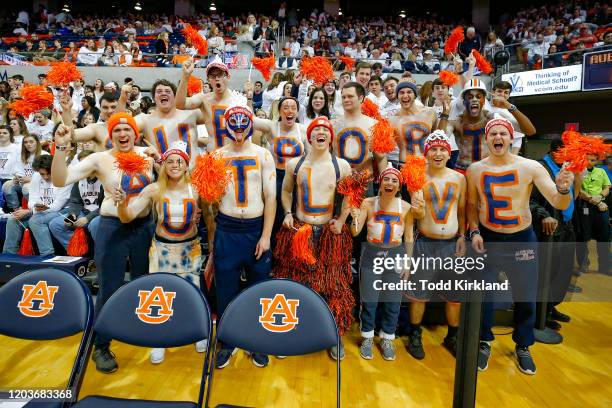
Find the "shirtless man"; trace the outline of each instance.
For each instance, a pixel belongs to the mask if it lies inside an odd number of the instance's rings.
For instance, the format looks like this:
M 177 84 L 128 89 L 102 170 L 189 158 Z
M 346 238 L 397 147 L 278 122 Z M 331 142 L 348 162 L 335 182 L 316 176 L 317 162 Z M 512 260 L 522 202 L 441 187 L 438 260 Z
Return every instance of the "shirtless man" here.
M 275 251 L 275 276 L 299 281 L 316 288 L 328 303 L 337 306 L 333 308 L 340 335 L 350 328 L 351 312 L 354 301 L 350 286 L 351 279 L 350 260 L 352 242 L 349 231 L 344 225 L 349 212 L 349 208 L 343 209 L 337 220 L 333 218 L 336 189 L 339 180 L 351 174 L 351 168 L 348 162 L 332 155 L 329 150 L 334 134 L 331 122 L 325 117 L 318 117 L 309 124 L 307 131 L 308 140 L 311 146 L 310 152 L 305 156 L 292 159 L 287 163 L 282 193 L 282 200 L 285 216 L 282 229 L 278 233 Z M 291 243 L 297 227 L 305 226 L 312 230 L 313 256 L 318 261 L 314 264 L 296 259 L 292 256 Z M 344 358 L 344 348 L 341 342 L 340 352 L 335 346 L 330 350 L 332 358 Z M 294 220 L 292 208 L 294 192 L 297 197 L 297 206 Z M 323 279 L 324 274 L 333 278 Z M 341 254 L 339 259 L 332 254 Z
M 436 130 L 426 138 L 424 152 L 427 162 L 426 183 L 423 188 L 425 203 L 424 216 L 417 220 L 418 233 L 413 253 L 413 257 L 436 257 L 445 258 L 465 255 L 465 219 L 466 181 L 463 175 L 446 167 L 451 154 L 451 142 L 443 130 Z M 408 350 L 413 357 L 420 360 L 425 357 L 422 342 L 420 325 L 424 314 L 426 302 L 431 299 L 431 292 L 420 288 L 406 293 L 411 298 L 410 309 L 410 319 L 411 329 Z M 447 296 L 446 311 L 448 326 L 448 332 L 444 340 L 445 347 L 455 356 L 460 309 L 460 304 Z M 431 282 L 451 279 L 455 271 L 427 269 L 417 270 L 414 278 Z
M 81 143 L 90 141 L 94 143 L 96 152 L 102 152 L 108 149 L 112 149 L 113 145 L 109 138 L 109 134 L 106 122 L 114 113 L 118 111 L 118 101 L 115 95 L 110 93 L 104 93 L 100 99 L 100 115 L 97 123 L 92 123 L 83 128 L 74 129 L 73 138 L 73 142 Z M 73 123 L 72 115 L 71 111 L 72 107 L 72 100 L 69 95 L 62 95 L 60 98 L 60 104 L 62 108 L 62 117 L 63 121 L 66 126 Z M 138 139 L 138 132 L 136 136 Z
M 363 169 L 367 169 L 373 173 L 372 162 L 372 155 L 377 162 L 379 170 L 385 169 L 387 161 L 385 155 L 371 152 L 371 128 L 377 121 L 361 113 L 361 106 L 365 97 L 365 88 L 360 84 L 356 82 L 349 82 L 342 87 L 342 102 L 344 111 L 344 115 L 340 116 L 333 121 L 334 133 L 337 137 L 334 138 L 334 142 L 332 146 L 333 152 L 336 156 L 347 161 L 354 170 L 358 171 Z
M 207 150 L 212 151 L 220 148 L 230 141 L 226 127 L 224 114 L 228 107 L 252 105 L 252 92 L 249 100 L 243 95 L 228 88 L 230 74 L 227 66 L 219 60 L 215 60 L 207 65 L 206 70 L 207 81 L 212 87 L 213 91 L 207 94 L 199 93 L 187 98 L 187 88 L 189 77 L 194 71 L 195 66 L 192 60 L 187 60 L 183 65 L 181 79 L 176 94 L 176 108 L 181 109 L 201 109 L 209 137 L 207 144 Z
M 482 159 L 489 155 L 484 129 L 487 122 L 493 118 L 493 115 L 484 109 L 487 92 L 485 84 L 475 77 L 467 82 L 462 91 L 460 97 L 464 106 L 464 113 L 456 120 L 450 121 L 459 151 L 459 156 L 457 160 L 455 168 L 461 171 L 465 171 L 469 165 Z M 448 121 L 448 111 L 445 110 L 441 116 L 438 125 L 440 129 L 447 129 Z
M 276 174 L 277 192 L 281 192 L 285 172 L 285 168 L 287 161 L 295 157 L 300 157 L 307 153 L 308 146 L 306 135 L 306 128 L 301 124 L 297 122 L 299 106 L 298 101 L 292 97 L 283 97 L 279 102 L 280 121 L 274 122 L 270 120 L 257 118 L 254 119 L 254 125 L 255 129 L 264 132 L 270 146 L 276 167 Z M 284 217 L 281 199 L 281 194 L 277 194 L 277 206 L 274 233 L 279 229 Z
M 137 215 L 133 221 L 123 224 L 118 217 L 117 208 L 113 198 L 118 188 L 124 192 L 127 201 L 136 196 L 152 181 L 153 160 L 149 159 L 150 165 L 146 174 L 127 175 L 117 169 L 115 157 L 119 152 L 123 153 L 138 150 L 134 146 L 138 133 L 138 128 L 134 119 L 129 114 L 121 112 L 113 115 L 107 120 L 108 136 L 113 144 L 113 149 L 91 154 L 77 164 L 70 167 L 66 166 L 66 158 L 71 140 L 71 129 L 63 125 L 58 126 L 55 136 L 56 150 L 53 160 L 51 172 L 53 184 L 57 186 L 65 186 L 86 178 L 96 177 L 102 183 L 105 197 L 100 208 L 100 219 L 95 239 L 95 260 L 97 267 L 100 286 L 96 302 L 96 314 L 111 295 L 123 285 L 127 259 L 129 257 L 132 278 L 148 273 L 149 260 L 148 255 L 154 229 L 154 224 L 147 208 Z M 113 354 L 109 350 L 110 340 L 96 335 L 93 359 L 99 372 L 110 373 L 116 371 L 118 367 Z
M 136 115 L 135 119 L 138 126 L 148 144 L 155 147 L 161 155 L 166 152 L 171 144 L 180 141 L 187 145 L 187 155 L 191 157 L 196 154 L 199 140 L 196 125 L 205 123 L 203 113 L 199 109 L 187 110 L 177 109 L 175 101 L 176 87 L 173 83 L 164 79 L 159 79 L 153 85 L 151 91 L 153 95 L 156 107 L 153 113 Z M 123 111 L 133 86 L 129 83 L 122 87 L 118 110 Z M 191 167 L 195 164 L 195 160 L 190 161 Z M 205 140 L 201 140 L 201 144 L 205 144 Z
M 216 223 L 213 251 L 217 296 L 218 316 L 222 315 L 228 304 L 240 292 L 240 277 L 243 267 L 250 284 L 269 278 L 271 270 L 270 240 L 276 209 L 276 177 L 273 158 L 269 151 L 251 142 L 253 117 L 249 109 L 237 106 L 227 109 L 224 119 L 227 124 L 229 143 L 219 149 L 219 153 L 228 161 L 232 168 L 232 178 L 220 203 Z M 228 365 L 231 357 L 237 350 L 231 345 L 223 344 L 216 357 L 216 368 L 222 368 Z M 252 353 L 253 363 L 259 367 L 265 367 L 269 361 L 267 354 Z
M 398 144 L 400 148 L 400 163 L 403 163 L 407 154 L 412 154 L 423 155 L 425 138 L 436 128 L 437 114 L 433 108 L 425 107 L 416 103 L 418 94 L 416 84 L 410 81 L 402 81 L 397 84 L 395 91 L 401 107 L 395 116 L 388 118 L 394 126 L 396 132 L 400 135 Z
M 503 269 L 509 280 L 515 301 L 514 316 L 515 328 L 512 339 L 516 342 L 515 357 L 520 372 L 533 375 L 537 369 L 528 349 L 534 342 L 534 332 L 538 268 L 537 239 L 533 230 L 529 202 L 531 191 L 534 185 L 552 206 L 561 210 L 566 209 L 573 199 L 570 190 L 574 175 L 563 167 L 553 181 L 543 166 L 538 162 L 515 155 L 510 152 L 514 130 L 509 120 L 498 118 L 487 122 L 485 129 L 486 140 L 489 156 L 470 165 L 466 173 L 468 186 L 467 201 L 467 214 L 470 237 L 473 249 L 480 254 L 487 252 L 483 277 L 488 282 L 497 282 L 499 270 Z M 479 371 L 487 370 L 491 349 L 490 343 L 494 338 L 491 329 L 494 323 L 493 303 L 491 299 L 484 303 L 478 362 Z

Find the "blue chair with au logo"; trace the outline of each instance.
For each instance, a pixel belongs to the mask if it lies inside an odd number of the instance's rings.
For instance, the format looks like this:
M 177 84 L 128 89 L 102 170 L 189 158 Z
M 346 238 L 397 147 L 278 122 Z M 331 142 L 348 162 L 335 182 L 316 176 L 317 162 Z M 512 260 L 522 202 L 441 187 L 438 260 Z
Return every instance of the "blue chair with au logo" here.
M 164 348 L 184 346 L 210 338 L 212 331 L 212 324 L 209 307 L 201 291 L 187 280 L 170 273 L 154 273 L 142 276 L 124 285 L 111 296 L 102 308 L 94 325 L 94 332 L 131 345 L 152 348 Z M 209 348 L 206 348 L 198 398 L 198 402 L 168 401 L 157 401 L 138 399 L 126 399 L 95 395 L 85 397 L 73 406 L 89 408 L 142 407 L 190 408 L 202 406 L 209 359 Z
M 334 318 L 328 306 L 321 296 L 303 284 L 294 281 L 282 279 L 271 279 L 256 284 L 245 289 L 228 305 L 217 326 L 217 333 L 213 348 L 213 356 L 219 341 L 248 351 L 271 355 L 294 356 L 307 354 L 327 349 L 333 346 L 339 347 L 340 338 Z M 341 382 L 340 359 L 336 361 L 337 377 L 337 406 L 340 407 L 340 386 Z M 206 401 L 207 408 L 211 392 L 214 368 L 212 364 Z M 216 407 L 236 407 L 236 405 L 221 405 Z
M 22 394 L 17 397 L 35 397 L 25 407 L 62 407 L 69 406 L 71 400 L 75 400 L 81 386 L 88 357 L 91 351 L 94 315 L 93 301 L 88 289 L 76 275 L 64 270 L 47 268 L 24 272 L 11 280 L 0 288 L 0 334 L 20 339 L 37 340 L 56 340 L 82 333 L 76 357 L 64 390 L 46 390 L 44 398 L 37 398 L 36 394 Z M 1 367 L 5 376 L 11 367 Z M 0 399 L 9 397 L 0 393 Z M 28 388 L 24 384 L 19 384 L 20 388 Z M 13 385 L 4 383 L 4 387 Z

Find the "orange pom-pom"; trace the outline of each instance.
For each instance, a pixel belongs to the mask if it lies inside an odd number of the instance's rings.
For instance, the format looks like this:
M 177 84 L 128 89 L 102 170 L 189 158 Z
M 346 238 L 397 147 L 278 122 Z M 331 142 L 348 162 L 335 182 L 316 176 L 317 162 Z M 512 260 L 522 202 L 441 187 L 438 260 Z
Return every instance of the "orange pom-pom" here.
M 252 58 L 252 66 L 256 68 L 263 76 L 266 81 L 270 80 L 271 73 L 275 66 L 275 58 L 273 54 L 271 56 L 263 58 L 258 58 L 256 57 Z
M 338 183 L 337 192 L 349 198 L 349 206 L 355 208 L 359 208 L 362 202 L 365 197 L 365 193 L 369 183 L 373 180 L 372 175 L 368 169 L 356 172 L 344 178 Z
M 149 163 L 145 157 L 133 151 L 125 153 L 119 152 L 115 157 L 117 164 L 118 169 L 128 175 L 133 176 L 133 175 L 146 172 L 149 166 Z
M 413 193 L 422 189 L 426 181 L 426 161 L 424 157 L 419 155 L 407 155 L 403 166 L 401 170 L 402 180 L 405 184 L 409 192 Z
M 188 82 L 187 90 L 188 96 L 191 96 L 201 92 L 202 90 L 202 81 L 198 78 L 192 75 L 190 75 Z
M 310 265 L 314 265 L 316 262 L 316 258 L 313 256 L 312 251 L 311 237 L 312 235 L 312 227 L 310 224 L 304 223 L 298 230 L 293 237 L 291 245 L 291 251 L 292 257 Z
M 205 202 L 212 203 L 218 202 L 224 194 L 230 180 L 231 172 L 231 166 L 223 157 L 218 154 L 213 154 L 207 153 L 196 157 L 196 163 L 191 175 L 192 183 L 196 188 L 200 196 Z
M 376 153 L 384 154 L 392 152 L 396 147 L 396 143 L 394 139 L 394 129 L 390 122 L 386 119 L 381 117 L 375 125 L 371 128 L 372 136 L 372 141 L 371 150 Z
M 473 50 L 472 53 L 476 61 L 476 67 L 482 72 L 486 74 L 489 74 L 494 71 L 492 66 L 486 58 L 476 50 Z
M 24 85 L 19 92 L 21 98 L 12 103 L 9 107 L 24 118 L 28 118 L 30 114 L 37 112 L 43 109 L 47 108 L 53 104 L 54 98 L 52 93 L 48 91 L 46 87 L 41 85 Z
M 345 67 L 345 71 L 351 71 L 355 65 L 356 61 L 356 60 L 348 56 L 342 56 L 339 58 L 342 63 L 344 63 Z
M 554 159 L 558 162 L 568 162 L 567 170 L 577 173 L 581 173 L 587 168 L 588 162 L 587 155 L 595 155 L 602 161 L 612 150 L 612 145 L 606 144 L 603 138 L 599 136 L 586 136 L 574 131 L 567 131 L 562 134 L 563 147 L 553 152 Z
M 439 77 L 442 82 L 450 88 L 451 87 L 458 83 L 459 79 L 459 77 L 454 73 L 450 71 L 445 70 L 441 70 L 439 74 Z
M 197 30 L 190 25 L 191 24 L 186 23 L 183 28 L 182 33 L 187 41 L 189 41 L 199 54 L 204 56 L 208 54 L 208 44 L 207 40 L 200 35 Z
M 364 101 L 361 106 L 361 113 L 371 118 L 376 119 L 378 120 L 381 116 L 380 114 L 378 105 L 369 98 L 365 98 Z
M 76 65 L 70 62 L 64 61 L 66 62 L 59 62 L 54 64 L 48 72 L 46 80 L 48 84 L 52 86 L 61 87 L 67 87 L 70 83 L 83 78 L 81 72 L 77 69 Z
M 26 256 L 31 256 L 35 254 L 34 251 L 32 240 L 31 233 L 29 228 L 26 228 L 24 231 L 20 246 L 18 253 L 19 255 Z
M 463 27 L 459 26 L 454 29 L 451 33 L 446 42 L 444 48 L 445 54 L 454 53 L 457 51 L 459 45 L 464 39 L 464 31 Z
M 317 86 L 322 86 L 330 80 L 334 79 L 334 75 L 332 66 L 329 60 L 325 57 L 319 56 L 307 58 L 301 59 L 300 70 L 303 76 L 314 81 Z
M 78 257 L 83 256 L 88 253 L 88 239 L 84 227 L 79 227 L 75 229 L 75 230 L 73 235 L 68 244 L 67 249 L 67 254 L 70 256 L 74 256 Z

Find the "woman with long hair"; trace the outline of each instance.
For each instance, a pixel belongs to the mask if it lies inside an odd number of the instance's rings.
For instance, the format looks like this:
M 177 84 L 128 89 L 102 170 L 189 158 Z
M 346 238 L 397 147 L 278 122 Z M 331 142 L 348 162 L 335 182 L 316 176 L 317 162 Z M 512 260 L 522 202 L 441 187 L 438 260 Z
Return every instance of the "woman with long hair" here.
M 329 109 L 329 100 L 323 88 L 318 88 L 314 91 L 309 96 L 306 108 L 300 111 L 300 123 L 304 125 L 307 128 L 310 123 L 316 118 L 320 116 L 324 116 L 329 118 L 330 114 Z
M 21 115 L 16 117 L 9 120 L 9 125 L 13 132 L 13 137 L 14 143 L 21 147 L 22 141 L 25 136 L 29 135 L 25 121 Z
M 284 81 L 279 84 L 278 89 L 282 90 L 280 97 L 273 102 L 269 112 L 269 116 L 272 121 L 275 121 L 279 119 L 279 103 L 281 98 L 291 97 L 292 84 L 286 81 Z
M 429 107 L 433 106 L 434 101 L 433 94 L 433 82 L 431 81 L 425 81 L 427 82 L 423 83 L 418 93 L 419 94 L 419 98 L 423 105 L 427 107 Z
M 29 185 L 34 171 L 32 165 L 36 157 L 48 153 L 42 149 L 41 143 L 36 135 L 27 134 L 23 136 L 19 155 L 14 157 L 11 165 L 14 176 L 12 180 L 5 183 L 2 188 L 9 210 L 13 211 L 21 207 L 19 199 L 19 193 L 27 200 L 29 193 Z
M 167 32 L 163 32 L 158 35 L 157 40 L 155 44 L 155 50 L 157 65 L 159 67 L 166 67 L 171 65 L 168 58 L 169 46 L 169 36 Z
M 95 101 L 90 96 L 86 96 L 81 99 L 82 109 L 79 113 L 77 119 L 77 127 L 84 127 L 82 121 L 84 116 L 89 113 L 94 116 L 94 122 L 97 122 L 100 114 L 100 110 L 95 106 Z
M 269 112 L 273 101 L 279 98 L 281 92 L 278 88 L 280 84 L 284 79 L 283 73 L 279 72 L 275 72 L 266 90 L 264 90 L 262 97 L 262 108 L 265 112 Z
M 105 92 L 104 89 L 104 83 L 102 79 L 99 78 L 95 80 L 94 89 L 95 105 L 99 107 L 100 101 L 100 99 Z
M 336 98 L 338 94 L 337 89 L 337 85 L 334 80 L 330 80 L 324 84 L 323 89 L 326 96 L 327 101 L 327 105 L 329 108 L 329 112 L 330 116 L 327 117 L 331 119 L 339 115 L 343 114 L 343 109 L 342 112 L 338 112 L 341 108 L 341 100 L 337 101 Z
M 162 164 L 157 182 L 151 184 L 144 188 L 140 194 L 127 202 L 125 192 L 119 190 L 115 192 L 119 218 L 124 223 L 131 221 L 151 206 L 157 219 L 155 234 L 149 253 L 149 272 L 172 272 L 199 287 L 202 258 L 198 226 L 199 212 L 202 211 L 206 217 L 210 216 L 209 207 L 202 202 L 195 188 L 191 183 L 188 169 L 190 157 L 186 153 L 186 143 L 177 141 L 162 155 Z M 151 351 L 150 358 L 151 363 L 158 364 L 164 360 L 165 348 L 156 348 Z M 203 353 L 206 349 L 206 340 L 196 342 L 196 350 Z M 209 245 L 211 245 L 214 231 L 209 231 Z

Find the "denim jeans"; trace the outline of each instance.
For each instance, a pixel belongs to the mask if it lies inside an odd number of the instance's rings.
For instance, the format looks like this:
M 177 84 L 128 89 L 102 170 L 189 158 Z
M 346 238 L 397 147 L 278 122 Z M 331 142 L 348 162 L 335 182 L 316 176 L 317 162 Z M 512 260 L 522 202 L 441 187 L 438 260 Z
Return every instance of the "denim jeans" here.
M 49 223 L 60 214 L 65 214 L 66 210 L 60 211 L 37 213 L 20 221 L 24 226 L 30 229 L 34 239 L 35 239 L 38 249 L 40 255 L 50 255 L 54 254 L 54 249 L 49 228 Z M 14 254 L 18 252 L 24 230 L 22 226 L 16 219 L 11 217 L 7 220 L 6 233 L 6 238 L 3 250 L 3 253 Z
M 17 209 L 21 207 L 18 194 L 22 192 L 22 184 L 14 184 L 12 180 L 8 180 L 2 187 L 2 191 L 7 205 L 9 209 L 13 210 Z
M 74 233 L 75 229 L 73 228 L 69 228 L 65 225 L 64 221 L 65 215 L 60 215 L 53 219 L 49 224 L 49 229 L 51 233 L 60 244 L 66 249 L 67 249 L 68 244 Z M 95 231 L 99 222 L 99 217 L 95 217 L 91 222 L 87 224 L 87 228 L 92 237 L 95 236 Z M 85 216 L 85 212 L 80 212 L 77 219 Z

